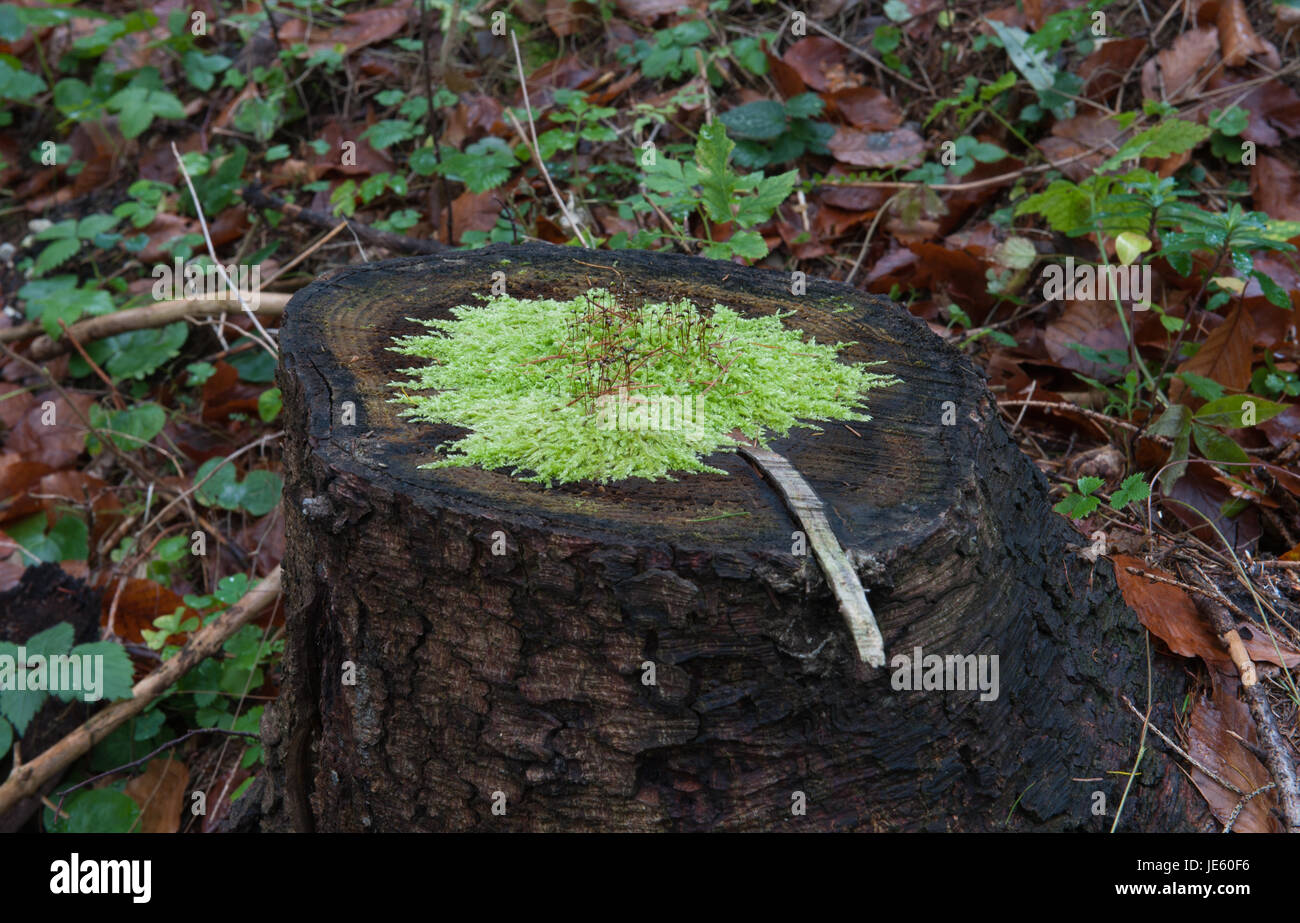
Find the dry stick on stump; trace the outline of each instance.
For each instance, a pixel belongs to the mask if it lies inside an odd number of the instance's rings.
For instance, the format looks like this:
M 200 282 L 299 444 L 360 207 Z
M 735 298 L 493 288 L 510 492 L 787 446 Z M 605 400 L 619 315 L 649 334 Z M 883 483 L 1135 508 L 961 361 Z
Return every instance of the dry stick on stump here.
M 439 252 L 446 249 L 447 245 L 438 241 L 415 238 L 375 229 L 348 218 L 347 225 L 357 237 L 371 244 L 404 254 L 427 254 Z M 253 207 L 270 209 L 281 212 L 291 219 L 325 229 L 332 229 L 339 223 L 338 217 L 298 206 L 264 193 L 259 185 L 252 185 L 245 188 L 242 193 L 243 200 Z
M 119 726 L 142 711 L 190 670 L 214 653 L 242 627 L 267 609 L 279 595 L 281 587 L 281 569 L 279 565 L 247 593 L 243 600 L 222 613 L 211 623 L 193 635 L 183 649 L 134 686 L 132 698 L 111 704 L 31 761 L 15 767 L 0 789 L 0 816 L 4 815 L 24 799 L 37 793 L 46 782 L 63 771 Z
M 883 640 L 859 578 L 830 526 L 821 500 L 802 476 L 785 457 L 775 452 L 757 447 L 741 446 L 736 450 L 752 462 L 777 488 L 792 514 L 805 531 L 817 559 L 836 598 L 848 629 L 854 641 L 861 661 L 878 668 L 886 663 Z
M 1289 832 L 1300 833 L 1300 793 L 1294 763 L 1288 751 L 1288 743 L 1281 733 L 1268 701 L 1264 687 L 1259 683 L 1255 667 L 1225 606 L 1220 602 L 1197 596 L 1192 600 L 1203 616 L 1208 619 L 1227 650 L 1240 676 L 1242 686 L 1259 735 L 1268 770 L 1277 786 L 1279 801 Z

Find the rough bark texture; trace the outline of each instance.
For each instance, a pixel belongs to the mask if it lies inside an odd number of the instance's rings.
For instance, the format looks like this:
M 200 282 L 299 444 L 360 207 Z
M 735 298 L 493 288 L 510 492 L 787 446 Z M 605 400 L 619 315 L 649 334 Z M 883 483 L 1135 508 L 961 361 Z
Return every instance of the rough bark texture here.
M 282 335 L 286 470 L 286 680 L 263 725 L 268 763 L 264 828 L 335 830 L 945 830 L 1108 829 L 1136 753 L 1139 728 L 1116 697 L 1147 698 L 1147 657 L 1141 628 L 1118 594 L 1109 562 L 1091 565 L 1065 547 L 1081 538 L 1049 509 L 1045 479 L 1008 438 L 982 379 L 966 360 L 895 304 L 840 285 L 810 280 L 807 295 L 791 296 L 788 276 L 680 256 L 529 245 L 374 264 L 340 272 L 300 292 L 289 306 Z M 904 384 L 872 394 L 868 424 L 797 432 L 771 446 L 792 461 L 828 504 L 834 529 L 857 563 L 891 656 L 914 653 L 999 655 L 1000 695 L 989 703 L 970 691 L 896 691 L 889 670 L 863 671 L 814 561 L 790 555 L 793 524 L 774 489 L 734 452 L 709 459 L 729 474 L 548 489 L 480 469 L 419 470 L 434 446 L 457 431 L 398 420 L 386 387 L 411 360 L 386 350 L 392 337 L 422 330 L 406 318 L 438 316 L 488 290 L 499 269 L 512 295 L 568 297 L 616 276 L 652 298 L 683 296 L 757 313 L 795 310 L 786 321 L 825 341 L 855 341 L 842 355 L 850 361 L 883 359 Z M 1124 809 L 1124 829 L 1194 829 L 1204 824 L 1203 804 L 1164 756 L 1149 752 Z M 1184 686 L 1176 666 L 1153 654 L 1151 694 L 1164 725 Z M 340 425 L 343 401 L 356 402 L 356 426 Z M 497 531 L 508 537 L 505 556 L 490 553 Z M 1097 790 L 1106 794 L 1106 818 L 1092 814 Z M 343 683 L 344 661 L 356 664 L 356 685 Z M 646 662 L 654 663 L 656 685 L 642 683 Z

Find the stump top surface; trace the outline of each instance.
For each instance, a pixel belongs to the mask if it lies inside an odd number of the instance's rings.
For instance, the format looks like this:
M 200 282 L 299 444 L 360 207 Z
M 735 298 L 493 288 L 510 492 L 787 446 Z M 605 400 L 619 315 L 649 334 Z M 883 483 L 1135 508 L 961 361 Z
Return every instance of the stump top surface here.
M 281 334 L 283 375 L 304 392 L 310 450 L 328 465 L 405 496 L 426 509 L 449 508 L 490 518 L 504 526 L 544 527 L 582 538 L 719 550 L 788 549 L 795 525 L 775 489 L 741 456 L 721 451 L 705 459 L 728 475 L 692 474 L 657 483 L 635 478 L 609 485 L 584 482 L 548 488 L 480 467 L 421 469 L 438 445 L 464 434 L 463 428 L 414 422 L 399 417 L 388 386 L 417 361 L 392 351 L 393 337 L 428 332 L 408 318 L 449 318 L 451 308 L 474 303 L 490 291 L 494 272 L 504 272 L 507 291 L 515 297 L 565 299 L 620 280 L 653 301 L 687 298 L 706 309 L 719 302 L 748 315 L 795 312 L 783 320 L 824 342 L 850 342 L 839 355 L 847 362 L 886 362 L 872 371 L 895 374 L 902 383 L 868 395 L 869 423 L 824 423 L 822 432 L 800 428 L 768 445 L 791 460 L 828 506 L 828 516 L 845 548 L 894 550 L 917 539 L 917 526 L 935 525 L 953 510 L 962 489 L 975 481 L 975 445 L 992 412 L 983 380 L 963 357 L 897 304 L 841 284 L 809 278 L 805 295 L 791 295 L 789 275 L 682 255 L 637 251 L 591 251 L 539 243 L 385 261 L 342 270 L 299 291 L 288 306 Z M 356 425 L 340 424 L 344 401 L 355 403 Z M 954 403 L 957 425 L 942 425 L 946 400 Z

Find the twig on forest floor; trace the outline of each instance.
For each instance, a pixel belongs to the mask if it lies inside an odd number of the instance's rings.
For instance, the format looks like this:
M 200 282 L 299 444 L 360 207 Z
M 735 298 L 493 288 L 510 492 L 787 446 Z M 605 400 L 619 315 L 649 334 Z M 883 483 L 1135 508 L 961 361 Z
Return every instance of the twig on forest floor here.
M 348 228 L 360 239 L 370 244 L 404 254 L 421 255 L 436 253 L 446 250 L 448 245 L 439 241 L 412 237 L 375 229 L 353 219 L 345 219 Z M 253 184 L 243 188 L 242 195 L 244 202 L 256 208 L 264 208 L 280 212 L 290 219 L 324 229 L 333 229 L 341 219 L 327 213 L 305 208 L 285 201 L 262 191 L 260 185 Z
M 220 650 L 223 644 L 245 625 L 273 605 L 281 590 L 281 566 L 275 569 L 247 592 L 239 602 L 218 615 L 216 619 L 193 635 L 182 649 L 134 686 L 131 698 L 110 704 L 38 756 L 15 768 L 6 781 L 0 785 L 0 816 L 5 815 L 21 801 L 36 794 L 45 783 L 67 768 L 115 729 L 140 713 L 194 667 Z
M 91 341 L 129 331 L 159 327 L 190 318 L 211 317 L 226 314 L 230 308 L 230 300 L 218 299 L 183 299 L 167 301 L 83 319 L 67 327 L 70 334 L 82 341 Z M 44 361 L 62 354 L 73 348 L 64 336 L 55 340 L 43 334 L 43 328 L 38 322 L 0 331 L 0 343 L 36 337 L 26 353 L 35 361 Z M 276 316 L 282 313 L 292 296 L 285 293 L 262 293 L 259 311 L 269 316 Z
M 203 208 L 187 169 L 176 145 L 173 141 L 171 149 L 191 195 L 193 205 L 199 220 L 209 255 L 218 273 L 229 289 L 236 295 L 242 309 L 249 317 L 260 335 L 262 343 L 271 355 L 278 358 L 279 350 L 271 336 L 258 319 L 255 310 L 248 305 L 243 293 L 231 278 L 218 258 L 210 233 Z M 218 329 L 217 335 L 224 348 L 228 348 L 222 332 Z
M 1300 833 L 1300 784 L 1297 780 L 1295 765 L 1288 748 L 1288 742 L 1280 731 L 1268 700 L 1265 688 L 1259 683 L 1256 669 L 1226 608 L 1221 601 L 1198 596 L 1193 599 L 1197 609 L 1211 624 L 1216 634 L 1227 649 L 1240 677 L 1240 682 L 1259 736 L 1266 767 L 1277 787 L 1279 804 L 1289 832 Z
M 529 148 L 536 163 L 563 214 L 583 247 L 591 246 L 576 218 L 557 189 L 543 160 L 540 155 L 533 113 L 529 97 L 526 78 L 515 32 L 511 30 L 511 37 L 521 89 L 531 132 L 531 138 L 525 133 L 509 107 L 504 110 L 514 127 Z

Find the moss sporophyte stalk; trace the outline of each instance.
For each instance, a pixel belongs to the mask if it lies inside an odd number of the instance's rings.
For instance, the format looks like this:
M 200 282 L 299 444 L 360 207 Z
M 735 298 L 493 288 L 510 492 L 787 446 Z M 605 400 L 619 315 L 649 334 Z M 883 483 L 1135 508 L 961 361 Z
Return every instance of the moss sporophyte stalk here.
M 779 315 L 746 317 L 719 303 L 706 312 L 688 300 L 647 304 L 624 291 L 592 290 L 569 301 L 492 296 L 481 304 L 455 307 L 450 320 L 416 320 L 432 333 L 395 338 L 394 352 L 429 360 L 427 365 L 399 370 L 409 378 L 391 384 L 394 403 L 407 405 L 401 415 L 414 421 L 455 425 L 471 432 L 434 450 L 445 454 L 422 468 L 477 465 L 487 469 L 506 468 L 527 480 L 551 484 L 589 479 L 606 483 L 631 477 L 670 478 L 670 473 L 723 472 L 702 462 L 705 455 L 737 446 L 737 434 L 759 442 L 820 421 L 867 421 L 864 404 L 868 390 L 898 384 L 898 378 L 868 370 L 879 363 L 845 364 L 836 358 L 845 343 L 821 344 L 784 325 Z

